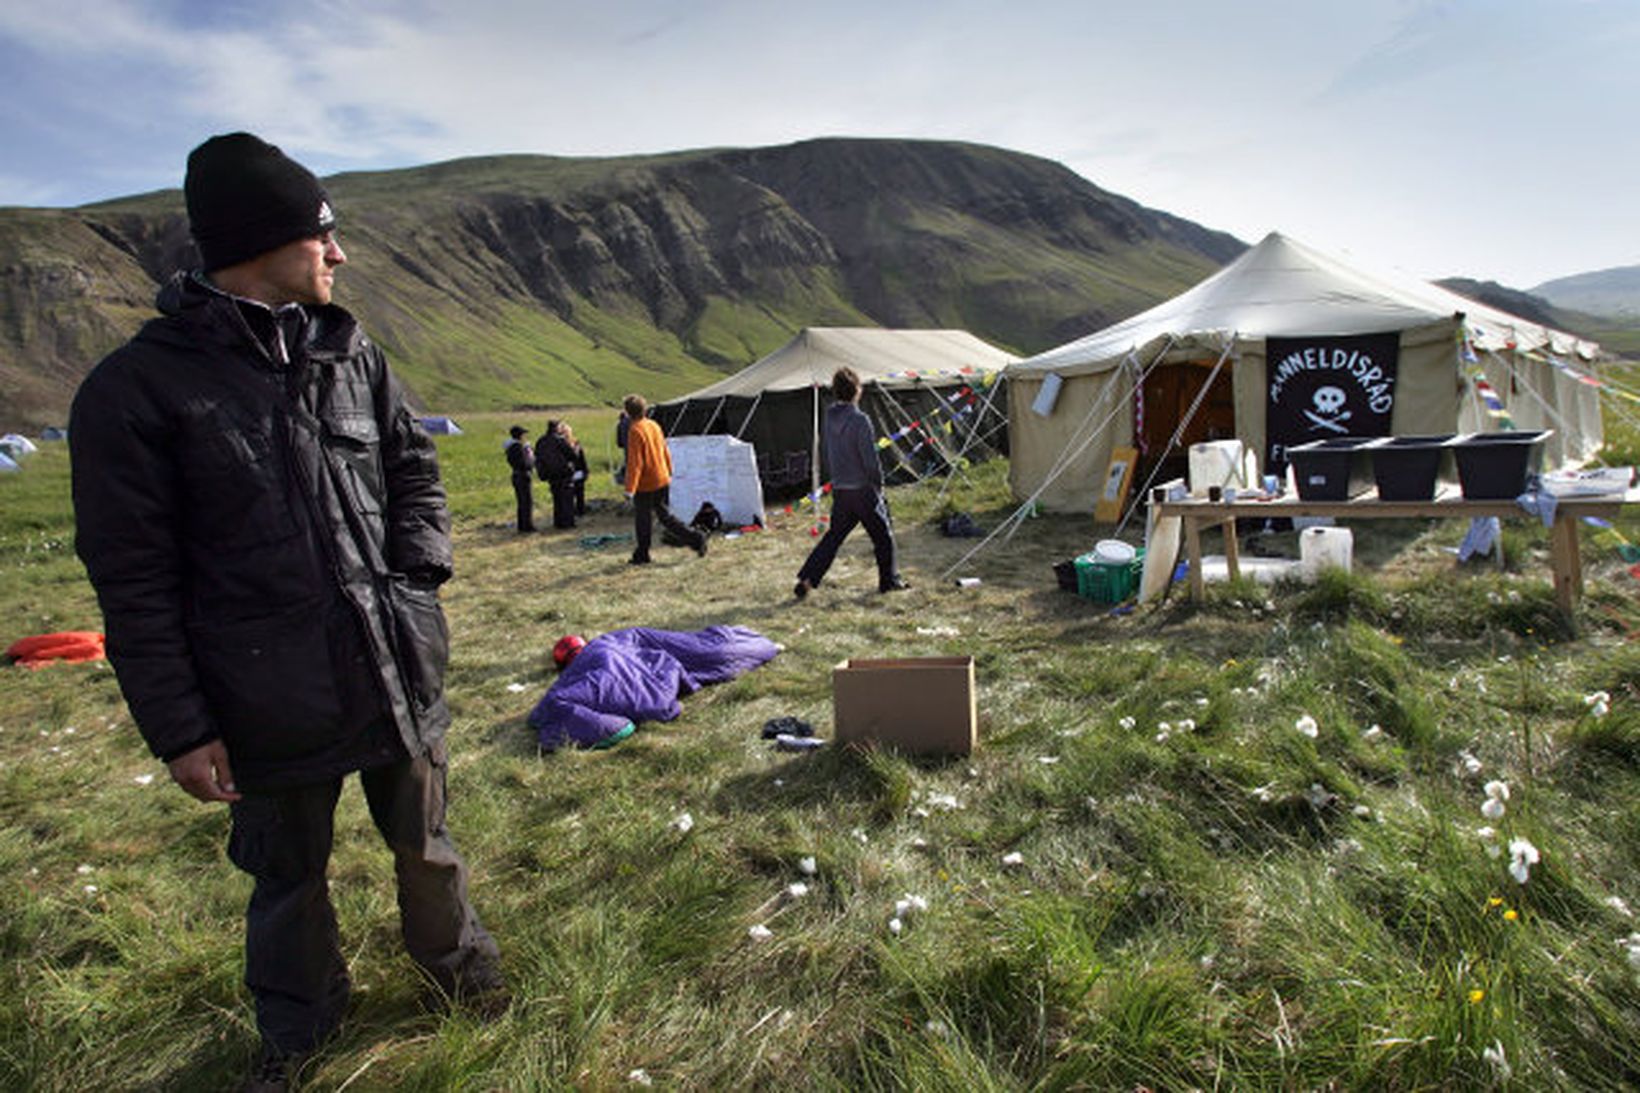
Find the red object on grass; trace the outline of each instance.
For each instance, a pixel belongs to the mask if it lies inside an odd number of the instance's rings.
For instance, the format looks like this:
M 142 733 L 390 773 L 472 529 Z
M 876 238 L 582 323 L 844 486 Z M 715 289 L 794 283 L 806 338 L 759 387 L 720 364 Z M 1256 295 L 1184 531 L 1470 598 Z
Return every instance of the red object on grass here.
M 54 662 L 84 662 L 105 659 L 105 636 L 99 632 L 70 631 L 30 636 L 19 639 L 6 649 L 6 655 L 9 660 L 29 668 L 38 668 Z

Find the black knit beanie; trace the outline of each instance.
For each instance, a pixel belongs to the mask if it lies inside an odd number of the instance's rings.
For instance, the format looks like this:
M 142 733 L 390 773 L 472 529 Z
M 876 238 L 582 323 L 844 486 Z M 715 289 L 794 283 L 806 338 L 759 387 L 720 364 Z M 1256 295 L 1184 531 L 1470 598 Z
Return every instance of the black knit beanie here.
M 191 230 L 207 272 L 237 264 L 292 241 L 322 235 L 336 224 L 324 189 L 311 172 L 282 153 L 280 149 L 246 132 L 211 137 L 189 153 L 184 189 Z

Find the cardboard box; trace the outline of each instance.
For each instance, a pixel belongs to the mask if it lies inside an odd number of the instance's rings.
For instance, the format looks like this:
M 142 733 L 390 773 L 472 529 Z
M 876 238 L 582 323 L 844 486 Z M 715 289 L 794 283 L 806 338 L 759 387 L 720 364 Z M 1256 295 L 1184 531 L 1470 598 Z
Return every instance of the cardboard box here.
M 978 739 L 973 657 L 947 657 L 876 659 L 850 658 L 834 667 L 834 732 L 837 743 L 874 743 L 919 755 L 955 755 L 971 753 Z

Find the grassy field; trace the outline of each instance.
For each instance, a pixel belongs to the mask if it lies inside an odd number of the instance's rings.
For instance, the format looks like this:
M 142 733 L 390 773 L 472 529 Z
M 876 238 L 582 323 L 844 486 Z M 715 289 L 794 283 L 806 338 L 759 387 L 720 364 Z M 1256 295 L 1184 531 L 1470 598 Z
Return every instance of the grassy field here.
M 358 994 L 342 1033 L 301 1072 L 309 1089 L 1208 1089 L 1637 1088 L 1640 1080 L 1640 677 L 1640 589 L 1608 536 L 1585 540 L 1590 586 L 1573 629 L 1555 614 L 1541 526 L 1510 524 L 1507 569 L 1453 562 L 1462 526 L 1398 521 L 1356 528 L 1356 569 L 1311 587 L 1214 586 L 1208 602 L 1116 613 L 1057 590 L 1050 567 L 1101 537 L 1085 517 L 1040 516 L 952 570 L 975 542 L 940 538 L 932 522 L 951 506 L 994 528 L 1011 510 L 1001 463 L 891 494 L 910 593 L 878 597 L 866 539 L 850 542 L 826 586 L 799 605 L 789 591 L 813 527 L 809 513 L 773 510 L 767 531 L 715 542 L 708 558 L 662 547 L 652 567 L 627 567 L 625 543 L 584 548 L 579 537 L 630 531 L 606 469 L 610 414 L 571 414 L 593 458 L 595 512 L 577 532 L 517 537 L 501 447 L 511 416 L 463 418 L 467 434 L 439 440 L 456 519 L 457 575 L 444 594 L 454 633 L 451 828 L 475 871 L 475 900 L 502 949 L 516 1001 L 499 1020 L 424 1013 L 415 972 L 399 948 L 390 868 L 353 784 L 344 792 L 331 882 Z M 184 797 L 140 745 L 107 665 L 0 670 L 0 1089 L 224 1089 L 257 1047 L 238 959 L 247 882 L 225 860 L 226 813 Z M 604 752 L 540 753 L 523 718 L 553 678 L 548 651 L 558 636 L 640 624 L 686 630 L 715 622 L 754 626 L 786 647 L 768 666 L 685 699 L 683 716 Z M 795 715 L 830 736 L 830 666 L 847 656 L 972 654 L 976 658 L 982 743 L 972 757 L 947 763 L 841 750 L 777 753 L 758 734 L 768 719 Z M 52 445 L 0 484 L 0 605 L 11 635 L 101 626 L 73 548 L 65 451 Z M 958 589 L 947 571 L 984 581 Z

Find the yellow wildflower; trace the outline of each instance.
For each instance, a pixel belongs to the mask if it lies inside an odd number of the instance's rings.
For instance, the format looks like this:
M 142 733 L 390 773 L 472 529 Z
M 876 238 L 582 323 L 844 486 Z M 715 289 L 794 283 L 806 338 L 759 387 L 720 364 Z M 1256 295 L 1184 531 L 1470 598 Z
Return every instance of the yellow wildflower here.
M 1514 909 L 1508 909 L 1503 913 L 1503 917 L 1506 921 L 1515 922 L 1518 918 L 1518 912 Z
M 1479 989 L 1473 989 L 1468 992 L 1468 1000 L 1471 1005 L 1478 1004 L 1484 1000 L 1486 991 Z

